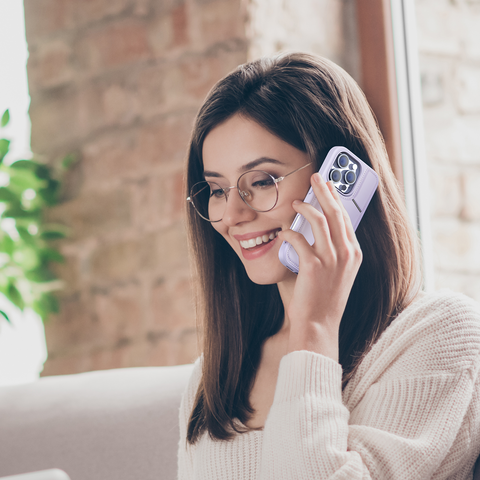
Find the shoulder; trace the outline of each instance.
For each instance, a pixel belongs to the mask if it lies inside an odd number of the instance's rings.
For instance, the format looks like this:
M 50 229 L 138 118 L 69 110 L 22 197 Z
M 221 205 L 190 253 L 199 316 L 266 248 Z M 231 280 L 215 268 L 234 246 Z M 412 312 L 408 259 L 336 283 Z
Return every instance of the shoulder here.
M 455 336 L 459 336 L 466 340 L 469 336 L 474 343 L 480 342 L 480 305 L 467 296 L 444 289 L 436 292 L 424 293 L 397 317 L 389 328 L 394 337 L 409 332 L 433 334 L 437 337 L 445 337 L 455 342 Z
M 362 370 L 379 368 L 378 372 L 383 379 L 410 376 L 457 374 L 469 368 L 476 377 L 480 361 L 480 306 L 469 297 L 446 290 L 422 294 L 393 321 L 367 355 L 362 363 Z

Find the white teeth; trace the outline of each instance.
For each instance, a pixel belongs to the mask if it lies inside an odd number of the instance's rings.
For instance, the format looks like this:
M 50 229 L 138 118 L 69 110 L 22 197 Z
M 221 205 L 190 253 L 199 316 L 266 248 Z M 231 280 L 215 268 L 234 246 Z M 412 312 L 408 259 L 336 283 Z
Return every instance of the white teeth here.
M 242 248 L 247 249 L 252 248 L 263 243 L 267 243 L 271 240 L 272 240 L 278 235 L 278 231 L 274 231 L 276 232 L 271 232 L 269 235 L 265 234 L 261 236 L 255 237 L 257 238 L 252 238 L 248 240 L 240 241 L 240 246 L 241 244 Z

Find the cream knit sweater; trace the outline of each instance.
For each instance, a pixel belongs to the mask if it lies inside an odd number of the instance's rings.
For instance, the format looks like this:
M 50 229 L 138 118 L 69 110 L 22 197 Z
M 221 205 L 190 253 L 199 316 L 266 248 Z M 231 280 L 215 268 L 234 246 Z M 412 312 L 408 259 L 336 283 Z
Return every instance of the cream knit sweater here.
M 292 352 L 281 359 L 274 400 L 263 430 L 239 434 L 231 441 L 214 441 L 205 432 L 194 446 L 186 445 L 186 428 L 201 374 L 201 359 L 197 362 L 180 408 L 179 480 L 237 480 L 402 479 L 471 479 L 476 458 L 480 451 L 480 312 L 477 304 L 463 296 L 443 291 L 424 295 L 396 318 L 367 355 L 343 392 L 341 387 L 342 369 L 338 363 L 322 355 L 306 351 Z

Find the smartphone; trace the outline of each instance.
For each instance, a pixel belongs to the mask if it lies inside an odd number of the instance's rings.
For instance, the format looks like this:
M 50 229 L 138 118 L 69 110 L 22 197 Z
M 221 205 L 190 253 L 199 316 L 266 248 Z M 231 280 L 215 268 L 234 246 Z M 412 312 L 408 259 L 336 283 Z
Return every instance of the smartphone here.
M 345 147 L 338 146 L 332 148 L 328 153 L 319 171 L 320 174 L 325 181 L 332 181 L 340 196 L 342 202 L 350 218 L 355 231 L 362 218 L 378 185 L 378 176 L 371 168 Z M 284 240 L 279 251 L 279 258 L 282 264 L 296 274 L 299 270 L 299 258 L 292 245 Z M 303 215 L 297 214 L 290 228 L 295 231 L 302 233 L 311 246 L 314 242 L 314 236 L 310 225 Z M 321 207 L 311 187 L 305 197 L 304 202 L 312 204 L 317 210 L 322 211 Z

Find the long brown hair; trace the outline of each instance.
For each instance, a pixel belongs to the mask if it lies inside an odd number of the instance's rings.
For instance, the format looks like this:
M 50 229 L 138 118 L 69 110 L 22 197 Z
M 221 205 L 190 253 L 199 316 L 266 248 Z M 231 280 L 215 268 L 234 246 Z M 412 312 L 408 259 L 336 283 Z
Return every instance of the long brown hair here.
M 235 114 L 251 119 L 281 139 L 309 155 L 318 170 L 326 154 L 333 146 L 345 146 L 372 167 L 380 176 L 379 186 L 356 232 L 363 254 L 363 261 L 351 291 L 341 322 L 339 336 L 339 356 L 345 386 L 366 353 L 392 321 L 412 300 L 420 286 L 416 238 L 410 227 L 400 189 L 390 167 L 383 140 L 365 96 L 356 83 L 344 70 L 328 60 L 307 54 L 293 53 L 271 58 L 263 58 L 240 66 L 213 87 L 197 116 L 190 145 L 187 168 L 187 192 L 195 182 L 203 180 L 202 147 L 205 138 L 211 130 Z M 261 348 L 264 341 L 279 331 L 283 321 L 284 311 L 277 285 L 256 285 L 249 279 L 238 256 L 215 229 L 190 208 L 187 212 L 190 244 L 195 263 L 198 286 L 199 319 L 203 327 L 203 372 L 188 425 L 187 440 L 192 445 L 205 430 L 212 438 L 227 440 L 249 430 L 234 419 L 246 424 L 252 413 L 249 396 L 260 360 Z

